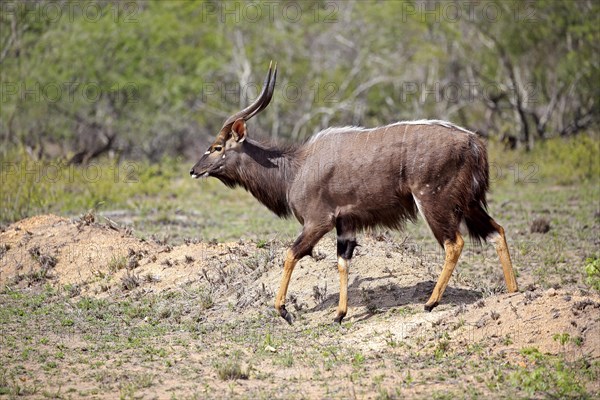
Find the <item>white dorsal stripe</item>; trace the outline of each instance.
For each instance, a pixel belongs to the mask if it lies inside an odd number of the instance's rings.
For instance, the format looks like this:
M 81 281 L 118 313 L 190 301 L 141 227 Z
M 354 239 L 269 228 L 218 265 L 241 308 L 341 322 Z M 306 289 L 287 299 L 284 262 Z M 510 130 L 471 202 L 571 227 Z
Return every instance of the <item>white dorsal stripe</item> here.
M 466 129 L 448 121 L 440 120 L 429 120 L 421 119 L 423 120 L 404 121 L 398 122 L 391 125 L 438 125 L 443 127 L 456 129 L 462 131 L 466 133 L 474 134 L 473 132 Z
M 451 129 L 456 129 L 469 134 L 474 134 L 473 132 L 447 121 L 441 120 L 431 120 L 421 119 L 423 120 L 402 121 L 376 128 L 367 128 L 356 126 L 332 127 L 319 132 L 311 137 L 307 143 L 311 143 L 316 141 L 325 136 L 336 134 L 351 132 L 370 132 L 376 129 L 388 128 L 389 127 L 401 125 L 427 125 L 431 126 L 436 125 Z
M 368 131 L 369 129 L 363 127 L 355 126 L 346 126 L 342 127 L 333 127 L 327 128 L 317 133 L 310 138 L 308 142 L 310 143 L 314 142 L 322 137 L 329 135 L 350 132 L 357 132 Z

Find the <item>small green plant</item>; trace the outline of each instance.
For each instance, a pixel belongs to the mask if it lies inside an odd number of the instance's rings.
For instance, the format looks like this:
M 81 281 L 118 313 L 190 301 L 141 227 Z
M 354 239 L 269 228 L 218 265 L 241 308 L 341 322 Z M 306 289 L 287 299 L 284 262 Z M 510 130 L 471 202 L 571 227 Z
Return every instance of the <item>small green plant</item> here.
M 376 396 L 375 399 L 380 400 L 389 400 L 393 399 L 392 395 L 385 389 L 380 387 Z
M 117 257 L 113 256 L 110 261 L 108 266 L 109 272 L 114 273 L 126 267 L 128 262 L 126 257 L 125 256 Z
M 450 341 L 446 339 L 440 339 L 440 340 L 437 344 L 434 353 L 434 357 L 439 360 L 440 359 L 446 354 L 450 347 Z
M 580 383 L 573 369 L 561 359 L 557 359 L 536 353 L 537 361 L 534 368 L 529 367 L 521 368 L 509 375 L 508 380 L 514 384 L 527 392 L 530 397 L 536 397 L 540 396 L 548 398 L 583 398 L 587 397 L 584 389 Z
M 290 351 L 288 351 L 283 354 L 280 361 L 282 366 L 287 367 L 292 367 L 294 363 L 294 357 L 292 352 Z
M 569 342 L 570 336 L 568 333 L 564 333 L 560 334 L 554 334 L 553 336 L 553 340 L 556 341 L 557 341 L 563 346 Z
M 273 347 L 275 346 L 270 332 L 268 332 L 265 336 L 264 340 L 264 344 L 265 346 L 269 346 Z
M 594 289 L 600 292 L 600 257 L 596 256 L 587 258 L 585 262 L 586 283 Z
M 211 308 L 214 304 L 214 300 L 212 294 L 209 290 L 201 290 L 199 293 L 199 300 L 200 306 L 202 310 L 207 310 Z
M 363 354 L 356 352 L 353 356 L 352 362 L 353 366 L 358 368 L 359 367 L 363 365 L 365 361 L 365 357 Z
M 229 380 L 248 379 L 248 376 L 246 372 L 242 371 L 242 368 L 239 362 L 235 361 L 227 361 L 221 364 L 217 364 L 216 367 L 218 377 L 222 380 Z

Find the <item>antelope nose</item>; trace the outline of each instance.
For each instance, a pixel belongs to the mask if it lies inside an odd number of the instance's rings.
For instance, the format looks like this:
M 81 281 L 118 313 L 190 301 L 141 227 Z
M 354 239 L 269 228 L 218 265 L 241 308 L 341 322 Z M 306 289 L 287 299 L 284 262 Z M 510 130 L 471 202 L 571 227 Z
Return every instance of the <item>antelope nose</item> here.
M 194 175 L 194 171 L 192 168 L 190 171 L 190 175 L 193 176 Z

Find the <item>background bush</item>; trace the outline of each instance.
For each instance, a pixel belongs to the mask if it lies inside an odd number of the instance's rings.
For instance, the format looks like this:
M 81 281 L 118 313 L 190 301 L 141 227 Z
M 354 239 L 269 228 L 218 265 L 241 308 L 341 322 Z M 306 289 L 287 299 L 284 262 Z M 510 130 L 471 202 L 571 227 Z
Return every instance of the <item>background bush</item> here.
M 451 2 L 409 1 L 303 1 L 271 2 L 163 1 L 12 1 L 2 2 L 0 32 L 1 121 L 0 128 L 1 154 L 21 145 L 33 158 L 62 157 L 73 163 L 85 163 L 103 154 L 156 161 L 166 154 L 192 156 L 200 145 L 216 134 L 226 116 L 248 103 L 257 93 L 270 60 L 277 60 L 280 73 L 272 108 L 251 122 L 253 135 L 302 140 L 326 126 L 351 124 L 373 126 L 405 119 L 438 118 L 451 120 L 482 134 L 502 140 L 509 146 L 532 148 L 537 141 L 556 136 L 570 136 L 599 126 L 599 2 L 515 1 Z

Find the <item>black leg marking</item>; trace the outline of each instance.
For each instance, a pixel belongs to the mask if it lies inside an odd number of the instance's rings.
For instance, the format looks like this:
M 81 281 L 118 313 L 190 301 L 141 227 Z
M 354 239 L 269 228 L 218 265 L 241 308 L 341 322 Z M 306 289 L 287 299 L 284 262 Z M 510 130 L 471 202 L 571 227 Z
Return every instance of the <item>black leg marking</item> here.
M 349 261 L 352 258 L 354 250 L 357 245 L 356 239 L 343 239 L 337 238 L 337 255 Z
M 338 315 L 335 317 L 334 322 L 337 323 L 341 325 L 342 321 L 346 314 L 344 313 L 345 314 Z
M 279 312 L 281 317 L 283 318 L 291 325 L 293 321 L 293 318 L 291 313 L 287 312 L 287 311 L 284 304 L 280 308 Z

